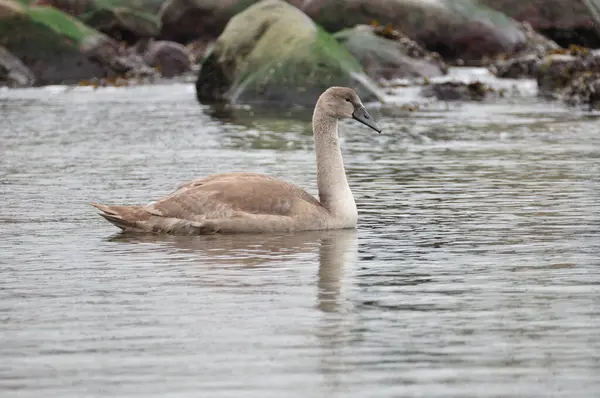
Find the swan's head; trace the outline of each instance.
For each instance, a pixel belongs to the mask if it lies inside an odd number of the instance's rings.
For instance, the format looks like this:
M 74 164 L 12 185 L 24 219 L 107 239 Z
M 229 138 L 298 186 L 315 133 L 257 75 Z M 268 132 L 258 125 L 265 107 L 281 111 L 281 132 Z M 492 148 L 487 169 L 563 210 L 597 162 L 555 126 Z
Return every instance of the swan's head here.
M 320 107 L 323 112 L 338 119 L 347 118 L 352 118 L 380 133 L 381 129 L 378 125 L 372 118 L 363 105 L 359 97 L 353 89 L 345 87 L 329 87 L 320 97 L 317 103 L 317 107 Z

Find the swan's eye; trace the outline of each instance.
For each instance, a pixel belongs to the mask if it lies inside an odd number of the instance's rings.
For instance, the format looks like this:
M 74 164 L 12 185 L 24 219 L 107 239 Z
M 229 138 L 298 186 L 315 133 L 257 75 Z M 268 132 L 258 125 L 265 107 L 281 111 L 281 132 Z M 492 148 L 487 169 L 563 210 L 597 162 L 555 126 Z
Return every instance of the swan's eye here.
M 350 102 L 351 102 L 350 98 L 345 98 L 345 101 Z

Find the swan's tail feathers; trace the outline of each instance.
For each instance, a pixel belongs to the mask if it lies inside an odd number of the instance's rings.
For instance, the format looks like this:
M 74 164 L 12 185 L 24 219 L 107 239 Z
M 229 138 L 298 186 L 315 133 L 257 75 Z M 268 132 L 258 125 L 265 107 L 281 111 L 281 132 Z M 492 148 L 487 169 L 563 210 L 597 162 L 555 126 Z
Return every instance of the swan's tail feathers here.
M 125 231 L 146 231 L 147 229 L 144 221 L 146 221 L 150 218 L 150 214 L 137 206 L 109 206 L 96 203 L 90 203 L 90 205 L 100 210 L 99 215 L 116 226 Z

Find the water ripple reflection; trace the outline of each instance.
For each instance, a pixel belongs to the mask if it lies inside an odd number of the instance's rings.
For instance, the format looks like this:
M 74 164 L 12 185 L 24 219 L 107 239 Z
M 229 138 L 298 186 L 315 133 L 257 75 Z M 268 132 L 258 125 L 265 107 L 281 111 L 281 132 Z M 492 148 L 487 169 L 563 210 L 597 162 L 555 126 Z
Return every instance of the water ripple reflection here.
M 86 202 L 146 203 L 167 193 L 180 183 L 213 172 L 251 170 L 284 178 L 317 193 L 309 111 L 274 116 L 247 110 L 228 111 L 198 106 L 191 85 L 161 86 L 96 90 L 59 88 L 0 91 L 1 133 L 0 162 L 0 357 L 0 391 L 3 397 L 157 396 L 264 397 L 380 397 L 403 396 L 504 397 L 595 396 L 599 388 L 600 334 L 600 220 L 599 189 L 600 129 L 597 115 L 584 114 L 528 98 L 510 98 L 504 102 L 450 105 L 433 103 L 410 115 L 392 107 L 372 109 L 385 133 L 376 135 L 349 121 L 341 125 L 343 148 L 350 182 L 360 211 L 359 230 L 252 236 L 169 237 L 122 235 L 93 212 Z

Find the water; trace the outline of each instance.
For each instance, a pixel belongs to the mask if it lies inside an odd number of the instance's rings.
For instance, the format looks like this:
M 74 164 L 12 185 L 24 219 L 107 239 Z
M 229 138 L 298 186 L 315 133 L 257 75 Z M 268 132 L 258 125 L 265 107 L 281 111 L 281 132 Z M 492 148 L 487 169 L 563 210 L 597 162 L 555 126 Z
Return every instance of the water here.
M 600 387 L 600 212 L 599 197 L 600 121 L 597 116 L 538 101 L 528 93 L 485 104 L 445 104 L 423 99 L 419 112 L 405 112 L 393 105 L 371 110 L 385 131 L 380 136 L 351 121 L 342 125 L 343 147 L 350 182 L 360 211 L 358 231 L 309 232 L 300 234 L 203 237 L 122 237 L 86 203 L 146 203 L 161 197 L 183 182 L 215 172 L 250 170 L 281 177 L 316 193 L 310 125 L 304 115 L 298 121 L 239 110 L 232 115 L 197 105 L 191 84 L 148 87 L 99 89 L 54 87 L 0 92 L 1 138 L 0 189 L 0 394 L 4 397 L 154 397 L 509 397 L 595 397 Z M 414 100 L 413 88 L 393 91 L 397 102 Z

